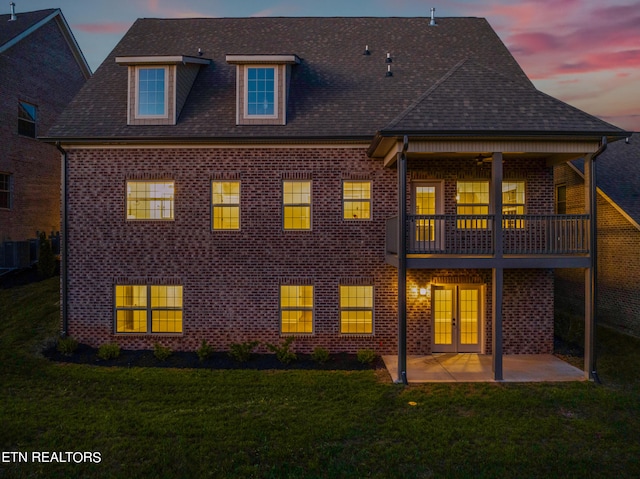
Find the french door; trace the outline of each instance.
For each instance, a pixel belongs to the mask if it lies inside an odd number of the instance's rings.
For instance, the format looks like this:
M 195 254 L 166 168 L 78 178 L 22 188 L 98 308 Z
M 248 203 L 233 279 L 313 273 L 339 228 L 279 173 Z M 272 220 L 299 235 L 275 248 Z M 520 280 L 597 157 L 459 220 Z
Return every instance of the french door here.
M 478 285 L 448 285 L 444 286 L 434 286 L 432 292 L 432 352 L 481 352 L 481 322 L 482 312 L 481 293 L 482 287 Z

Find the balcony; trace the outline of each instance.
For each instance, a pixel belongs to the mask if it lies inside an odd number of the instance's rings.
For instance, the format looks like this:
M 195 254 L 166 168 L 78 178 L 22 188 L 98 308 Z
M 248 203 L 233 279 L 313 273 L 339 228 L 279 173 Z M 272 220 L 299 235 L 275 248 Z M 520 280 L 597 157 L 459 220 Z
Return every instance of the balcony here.
M 433 260 L 447 257 L 450 264 L 452 258 L 476 258 L 475 266 L 494 264 L 496 258 L 509 260 L 507 267 L 517 267 L 517 260 L 524 267 L 587 267 L 589 252 L 589 215 L 502 215 L 502 255 L 496 255 L 495 239 L 496 223 L 494 215 L 407 215 L 407 242 L 406 249 L 407 257 L 413 260 L 428 259 L 420 268 L 445 262 Z M 387 257 L 397 255 L 398 227 L 398 217 L 387 219 L 386 230 L 386 247 Z M 408 266 L 422 264 L 414 261 Z M 563 262 L 563 258 L 574 258 Z M 552 266 L 540 266 L 544 263 Z M 468 261 L 468 268 L 473 266 Z

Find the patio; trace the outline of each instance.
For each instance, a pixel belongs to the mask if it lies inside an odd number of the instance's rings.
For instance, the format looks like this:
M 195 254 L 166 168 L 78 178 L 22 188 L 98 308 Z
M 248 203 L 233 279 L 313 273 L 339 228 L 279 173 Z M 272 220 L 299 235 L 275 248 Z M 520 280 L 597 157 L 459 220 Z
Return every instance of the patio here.
M 492 368 L 492 359 L 491 355 L 444 353 L 429 355 L 407 357 L 407 379 L 409 383 L 450 382 L 494 382 Z M 582 381 L 586 380 L 584 371 L 573 366 L 552 355 L 504 355 L 503 360 L 503 380 L 497 382 L 543 382 Z M 397 383 L 398 375 L 397 356 L 393 355 L 383 356 L 384 361 L 393 381 Z

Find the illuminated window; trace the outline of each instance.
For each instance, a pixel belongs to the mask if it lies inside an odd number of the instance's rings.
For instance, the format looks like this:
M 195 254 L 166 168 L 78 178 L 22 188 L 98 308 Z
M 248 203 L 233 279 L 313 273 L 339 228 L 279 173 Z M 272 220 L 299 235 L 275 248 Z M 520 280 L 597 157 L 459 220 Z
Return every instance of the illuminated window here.
M 136 117 L 167 117 L 167 93 L 166 82 L 167 68 L 162 67 L 148 68 L 139 67 L 136 69 L 137 77 Z
M 214 181 L 212 184 L 212 228 L 215 230 L 240 230 L 240 181 Z
M 556 214 L 567 214 L 567 199 L 566 192 L 567 194 L 566 185 L 558 185 L 556 188 Z
M 311 229 L 311 181 L 283 181 L 283 226 L 285 230 L 307 230 Z
M 143 181 L 128 181 L 126 186 L 127 188 L 127 219 L 134 220 L 174 220 L 174 181 L 155 182 Z
M 0 208 L 5 209 L 11 209 L 11 175 L 4 173 L 0 173 Z
M 373 331 L 373 286 L 340 286 L 340 332 L 348 334 L 371 334 Z
M 457 228 L 468 229 L 483 229 L 487 228 L 487 219 L 482 217 L 486 217 L 489 213 L 489 203 L 490 199 L 489 190 L 489 181 L 459 181 L 457 184 L 457 193 L 456 197 L 457 205 L 457 215 L 468 216 L 468 218 L 457 220 Z
M 354 220 L 371 219 L 371 182 L 367 181 L 343 181 L 343 218 L 347 220 Z
M 415 197 L 415 215 L 436 215 L 436 186 L 416 186 L 414 191 Z M 418 219 L 416 222 L 416 241 L 435 241 L 435 231 L 436 221 L 432 219 Z
M 461 345 L 472 344 L 478 344 L 479 338 L 479 332 L 478 328 L 479 318 L 479 289 L 475 288 L 471 289 L 464 288 L 460 288 L 459 309 L 460 323 L 459 340 Z
M 313 307 L 314 303 L 313 294 L 313 286 L 307 285 L 280 285 L 280 292 L 281 328 L 281 333 L 313 333 Z
M 182 333 L 182 286 L 149 285 L 117 285 L 115 294 L 116 318 L 116 333 Z
M 276 87 L 277 83 L 276 72 L 276 68 L 272 67 L 246 67 L 246 112 L 247 116 L 258 117 L 273 117 L 277 115 L 277 91 Z
M 36 123 L 37 107 L 34 105 L 23 101 L 19 101 L 18 116 L 18 133 L 21 135 L 36 138 Z
M 506 181 L 502 183 L 502 207 L 503 215 L 525 215 L 525 185 L 524 181 Z M 514 219 L 504 220 L 503 218 L 503 228 L 524 228 L 525 225 L 525 221 L 521 219 Z

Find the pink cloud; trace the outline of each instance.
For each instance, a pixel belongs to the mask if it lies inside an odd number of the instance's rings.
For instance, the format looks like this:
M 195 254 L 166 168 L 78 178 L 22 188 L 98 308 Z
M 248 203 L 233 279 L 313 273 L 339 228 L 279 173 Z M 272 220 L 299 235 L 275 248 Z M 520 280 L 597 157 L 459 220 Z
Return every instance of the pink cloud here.
M 123 33 L 127 31 L 131 25 L 131 23 L 123 22 L 111 22 L 109 23 L 92 23 L 74 24 L 72 28 L 81 31 L 88 33 L 99 34 L 119 34 Z
M 532 32 L 530 33 L 526 33 L 516 34 L 509 37 L 510 49 L 514 54 L 518 54 L 526 55 L 553 50 L 557 48 L 561 43 L 558 38 L 550 34 Z

